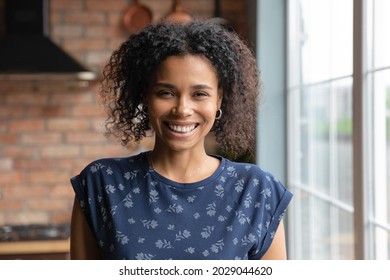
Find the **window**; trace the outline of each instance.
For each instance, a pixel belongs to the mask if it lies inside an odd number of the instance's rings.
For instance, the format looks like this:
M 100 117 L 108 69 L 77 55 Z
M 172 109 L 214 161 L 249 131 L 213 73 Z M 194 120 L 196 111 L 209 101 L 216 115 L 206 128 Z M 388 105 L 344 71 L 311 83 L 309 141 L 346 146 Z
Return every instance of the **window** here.
M 388 30 L 390 23 L 390 0 L 289 0 L 288 5 L 288 26 L 287 30 L 288 52 L 287 88 L 288 114 L 288 185 L 295 195 L 289 218 L 289 230 L 290 258 L 297 259 L 352 259 L 356 258 L 377 259 L 388 259 L 390 255 L 390 54 L 390 34 Z M 353 130 L 354 124 L 353 105 L 358 95 L 362 103 L 362 125 L 364 133 L 361 140 Z M 353 36 L 355 30 L 363 34 L 362 53 L 359 57 L 356 52 L 359 42 Z M 356 147 L 360 140 L 364 146 L 360 162 L 354 163 Z M 356 174 L 355 164 L 363 164 L 365 182 L 359 182 L 360 174 Z M 362 76 L 354 75 L 356 62 L 361 62 Z M 357 230 L 364 231 L 363 244 L 357 244 Z M 359 4 L 362 9 L 354 10 L 355 4 Z M 364 257 L 358 254 L 363 247 Z M 356 16 L 359 11 L 363 13 L 363 17 Z M 357 184 L 361 184 L 362 188 L 356 188 Z M 359 224 L 368 226 L 358 228 Z M 361 201 L 355 197 L 364 197 Z
M 369 198 L 369 207 L 368 211 L 370 244 L 369 248 L 370 256 L 377 259 L 390 259 L 390 55 L 388 50 L 390 49 L 390 36 L 389 32 L 390 20 L 388 15 L 390 11 L 390 1 L 386 0 L 366 0 L 366 7 L 367 11 L 366 20 L 366 26 L 367 40 L 365 48 L 366 50 L 366 66 L 364 70 L 366 81 L 365 87 L 366 99 L 369 105 L 367 109 L 368 115 L 368 133 L 369 135 L 367 140 L 370 144 L 369 150 L 371 151 L 368 156 L 371 163 L 369 176 L 370 182 L 368 186 L 368 193 L 372 194 Z

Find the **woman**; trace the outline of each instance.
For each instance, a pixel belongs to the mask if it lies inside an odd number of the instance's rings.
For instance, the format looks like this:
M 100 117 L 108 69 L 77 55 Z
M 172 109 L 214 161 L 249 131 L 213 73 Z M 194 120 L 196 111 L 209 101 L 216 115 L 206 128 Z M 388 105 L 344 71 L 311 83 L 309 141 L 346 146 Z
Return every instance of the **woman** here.
M 71 256 L 75 259 L 286 259 L 286 249 L 282 217 L 292 196 L 276 178 L 252 164 L 232 162 L 220 156 L 207 154 L 205 148 L 205 137 L 212 130 L 222 152 L 238 155 L 249 152 L 254 146 L 257 98 L 259 82 L 255 59 L 251 51 L 236 34 L 210 22 L 193 22 L 188 24 L 161 23 L 149 26 L 139 33 L 132 35 L 113 54 L 104 71 L 102 96 L 109 113 L 107 125 L 108 133 L 117 136 L 124 145 L 131 141 L 140 141 L 152 129 L 155 139 L 154 150 L 125 158 L 103 159 L 93 162 L 71 181 L 76 194 L 72 218 Z

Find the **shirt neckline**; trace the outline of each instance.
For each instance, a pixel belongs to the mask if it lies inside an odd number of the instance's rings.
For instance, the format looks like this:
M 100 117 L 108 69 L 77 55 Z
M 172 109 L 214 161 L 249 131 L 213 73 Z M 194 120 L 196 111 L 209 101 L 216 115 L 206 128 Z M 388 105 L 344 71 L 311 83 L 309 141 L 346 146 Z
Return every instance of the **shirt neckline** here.
M 143 164 L 143 168 L 145 169 L 147 174 L 149 174 L 156 180 L 170 187 L 188 189 L 194 189 L 202 187 L 207 185 L 211 183 L 217 179 L 225 168 L 226 162 L 225 158 L 221 156 L 212 154 L 211 156 L 216 158 L 220 160 L 220 163 L 216 171 L 210 176 L 202 180 L 196 182 L 186 183 L 182 183 L 171 180 L 165 177 L 160 174 L 152 167 L 150 165 L 148 161 L 148 152 L 143 152 L 141 155 Z

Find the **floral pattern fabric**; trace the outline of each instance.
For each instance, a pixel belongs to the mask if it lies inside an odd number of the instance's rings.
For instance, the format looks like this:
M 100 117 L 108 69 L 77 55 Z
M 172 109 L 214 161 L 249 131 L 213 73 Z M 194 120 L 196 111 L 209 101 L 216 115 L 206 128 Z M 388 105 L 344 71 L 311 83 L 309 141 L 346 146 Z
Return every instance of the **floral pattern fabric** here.
M 253 164 L 232 162 L 222 157 L 216 156 L 221 162 L 216 172 L 210 177 L 195 183 L 177 183 L 162 176 L 149 166 L 146 152 L 135 156 L 124 158 L 101 159 L 91 163 L 78 176 L 72 177 L 71 182 L 81 207 L 101 249 L 103 257 L 109 259 L 260 259 L 270 246 L 277 228 L 293 195 L 275 177 Z

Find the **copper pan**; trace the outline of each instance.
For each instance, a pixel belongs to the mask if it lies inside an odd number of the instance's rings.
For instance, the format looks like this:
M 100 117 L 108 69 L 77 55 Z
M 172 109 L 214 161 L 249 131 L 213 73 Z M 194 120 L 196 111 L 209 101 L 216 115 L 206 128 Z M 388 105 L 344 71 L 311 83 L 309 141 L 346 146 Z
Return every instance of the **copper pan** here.
M 138 0 L 133 0 L 131 5 L 124 10 L 123 17 L 123 26 L 127 32 L 131 33 L 129 34 L 135 33 L 139 31 L 144 27 L 148 25 L 152 22 L 152 14 L 151 10 L 147 7 L 141 4 L 140 4 Z
M 180 22 L 184 23 L 192 21 L 193 19 L 192 15 L 185 11 L 182 6 L 180 0 L 174 0 L 173 2 L 173 6 L 172 10 L 164 19 L 169 21 Z

